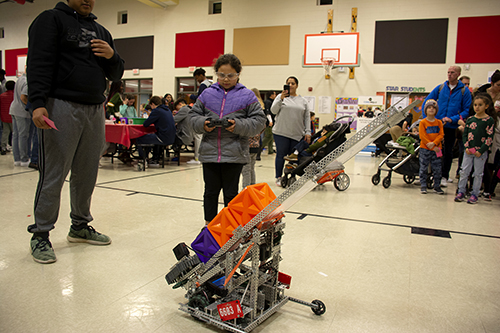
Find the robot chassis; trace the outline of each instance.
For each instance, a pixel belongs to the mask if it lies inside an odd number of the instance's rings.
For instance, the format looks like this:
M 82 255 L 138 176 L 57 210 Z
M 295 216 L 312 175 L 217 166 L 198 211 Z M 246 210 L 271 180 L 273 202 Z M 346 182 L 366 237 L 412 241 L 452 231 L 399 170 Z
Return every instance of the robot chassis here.
M 283 220 L 284 212 L 315 187 L 320 179 L 340 166 L 347 161 L 393 126 L 405 118 L 409 111 L 420 102 L 416 100 L 403 110 L 398 111 L 394 105 L 378 116 L 370 123 L 317 163 L 313 162 L 305 170 L 304 175 L 244 225 L 240 225 L 233 231 L 233 235 L 205 264 L 195 255 L 190 257 L 189 252 L 180 258 L 176 254 L 178 261 L 165 276 L 168 284 L 176 283 L 173 288 L 184 287 L 187 291 L 185 296 L 189 301 L 185 304 L 181 303 L 179 309 L 202 321 L 228 331 L 240 333 L 251 331 L 277 311 L 289 301 L 308 306 L 317 315 L 323 315 L 326 310 L 325 304 L 319 300 L 308 302 L 285 295 L 285 289 L 289 289 L 290 277 L 279 272 L 279 264 L 281 260 L 281 240 L 285 224 Z

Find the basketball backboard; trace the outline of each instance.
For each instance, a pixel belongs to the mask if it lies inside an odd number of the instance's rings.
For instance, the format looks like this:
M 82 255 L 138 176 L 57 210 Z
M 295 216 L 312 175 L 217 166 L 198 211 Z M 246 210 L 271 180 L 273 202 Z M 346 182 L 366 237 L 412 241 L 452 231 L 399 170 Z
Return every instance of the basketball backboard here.
M 309 34 L 305 35 L 304 59 L 303 64 L 304 67 L 317 67 L 322 66 L 322 58 L 335 58 L 335 63 L 334 67 L 359 67 L 359 33 L 355 32 L 356 33 L 342 33 L 320 34 Z

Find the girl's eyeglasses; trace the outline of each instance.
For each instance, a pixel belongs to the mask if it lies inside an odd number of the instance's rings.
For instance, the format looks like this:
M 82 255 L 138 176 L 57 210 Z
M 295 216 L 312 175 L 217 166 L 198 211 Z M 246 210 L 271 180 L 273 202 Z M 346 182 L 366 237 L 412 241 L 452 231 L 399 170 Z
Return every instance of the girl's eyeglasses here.
M 237 78 L 239 75 L 239 73 L 231 73 L 227 74 L 219 72 L 216 72 L 217 77 L 222 80 L 226 78 L 230 79 L 231 80 Z

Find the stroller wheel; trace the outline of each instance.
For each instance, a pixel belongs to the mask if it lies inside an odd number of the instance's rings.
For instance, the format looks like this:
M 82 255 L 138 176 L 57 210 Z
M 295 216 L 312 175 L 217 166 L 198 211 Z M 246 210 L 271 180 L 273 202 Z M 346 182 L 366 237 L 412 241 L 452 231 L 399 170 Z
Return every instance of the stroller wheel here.
M 435 177 L 431 176 L 429 178 L 428 176 L 427 183 L 427 188 L 429 189 L 433 189 L 434 185 L 434 178 Z
M 389 188 L 391 184 L 391 178 L 388 176 L 384 178 L 382 184 L 384 188 Z
M 339 191 L 344 191 L 349 187 L 350 183 L 350 179 L 348 175 L 344 173 L 340 173 L 333 181 L 333 184 L 335 188 Z
M 415 180 L 415 176 L 408 175 L 404 175 L 403 178 L 404 182 L 408 184 L 412 184 Z
M 294 176 L 292 176 L 288 181 L 288 186 L 292 186 L 296 181 L 296 177 Z
M 281 179 L 281 185 L 284 189 L 285 188 L 288 186 L 288 175 L 284 175 Z
M 372 177 L 372 181 L 371 179 L 373 185 L 378 185 L 380 181 L 380 175 L 378 172 L 376 175 L 375 173 Z

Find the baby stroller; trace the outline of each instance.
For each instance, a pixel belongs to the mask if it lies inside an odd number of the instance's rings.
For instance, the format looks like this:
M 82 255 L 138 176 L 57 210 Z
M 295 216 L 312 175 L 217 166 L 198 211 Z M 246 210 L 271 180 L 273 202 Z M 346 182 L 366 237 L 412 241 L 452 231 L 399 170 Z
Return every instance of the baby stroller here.
M 388 175 L 381 181 L 384 188 L 389 188 L 391 184 L 392 171 L 402 175 L 405 183 L 412 184 L 419 175 L 420 164 L 419 162 L 418 153 L 420 149 L 420 141 L 418 135 L 414 135 L 409 133 L 404 134 L 411 137 L 416 140 L 414 144 L 415 150 L 414 148 L 415 154 L 410 154 L 407 149 L 407 148 L 398 144 L 387 144 L 386 146 L 391 152 L 383 160 L 378 167 L 377 173 L 372 176 L 372 181 L 373 185 L 378 185 L 381 179 L 381 171 L 387 171 Z M 433 178 L 430 174 L 427 179 L 427 187 L 432 190 L 433 187 Z M 398 158 L 402 153 L 407 153 L 406 157 Z M 383 168 L 385 164 L 388 168 Z
M 311 156 L 307 156 L 299 157 L 298 162 L 290 162 L 285 165 L 284 175 L 281 180 L 281 184 L 283 188 L 290 186 L 296 181 L 296 176 L 302 176 L 305 172 L 305 168 L 313 161 L 317 162 L 334 150 L 346 141 L 346 134 L 350 133 L 350 127 L 354 119 L 352 116 L 344 116 L 337 119 L 330 124 L 336 129 L 330 137 L 326 139 L 326 144 L 320 148 Z M 318 184 L 323 184 L 327 182 L 332 181 L 335 188 L 340 191 L 346 190 L 350 184 L 350 178 L 344 171 L 344 167 L 342 164 L 338 163 L 321 178 L 318 180 Z M 340 121 L 345 118 L 349 118 L 349 120 L 344 123 Z

